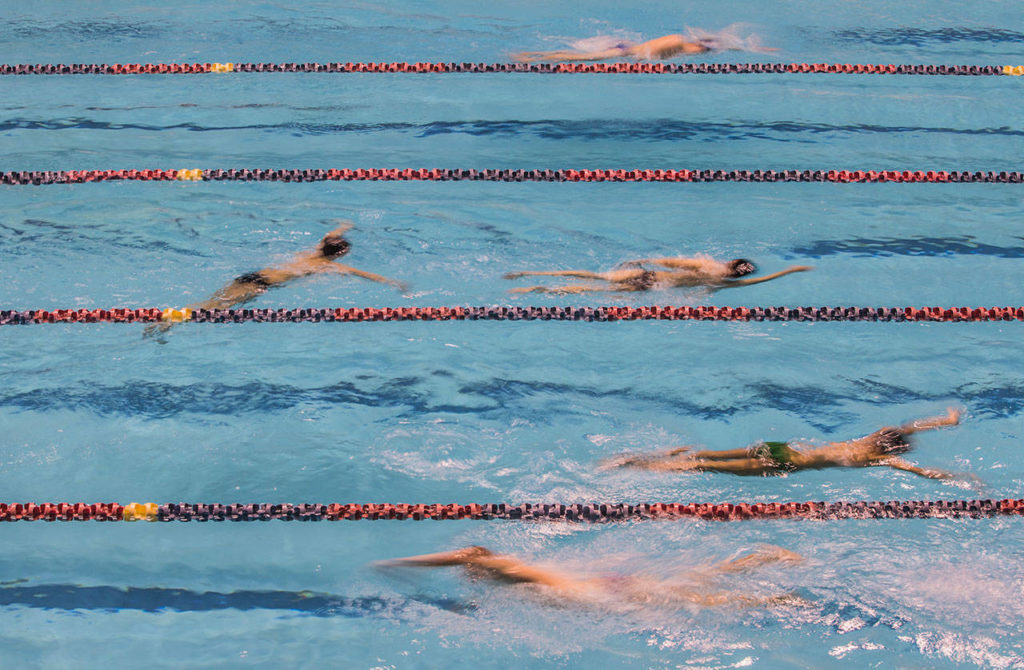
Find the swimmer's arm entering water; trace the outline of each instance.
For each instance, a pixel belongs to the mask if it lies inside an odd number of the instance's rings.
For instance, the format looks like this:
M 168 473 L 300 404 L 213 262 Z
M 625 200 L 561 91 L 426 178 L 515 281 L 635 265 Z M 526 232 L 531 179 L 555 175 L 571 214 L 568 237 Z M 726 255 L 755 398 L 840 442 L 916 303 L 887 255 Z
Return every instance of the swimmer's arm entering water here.
M 699 270 L 708 264 L 708 259 L 677 257 L 669 257 L 665 258 L 648 258 L 632 260 L 624 262 L 620 265 L 629 266 L 648 264 L 654 264 L 673 269 L 678 269 Z
M 349 274 L 380 283 L 389 284 L 404 292 L 408 289 L 408 285 L 403 282 L 365 271 L 359 270 L 350 266 L 345 265 L 338 263 L 330 263 L 325 267 L 325 271 L 335 272 L 341 274 Z
M 920 419 L 900 426 L 898 430 L 904 435 L 910 435 L 918 432 L 951 426 L 958 425 L 960 417 L 960 410 L 951 406 L 947 411 L 946 415 Z
M 513 60 L 525 63 L 549 61 L 599 61 L 629 55 L 627 50 L 615 48 L 600 51 L 584 52 L 571 51 L 567 50 L 520 52 L 512 56 Z
M 345 219 L 335 219 L 339 224 L 336 228 L 329 232 L 326 236 L 339 236 L 343 234 L 354 227 L 354 223 L 352 221 Z
M 940 479 L 944 480 L 958 478 L 952 473 L 936 469 L 928 469 L 915 466 L 899 458 L 891 458 L 879 463 L 883 465 L 887 465 L 894 469 L 909 472 L 924 477 L 932 479 Z
M 495 554 L 484 547 L 474 546 L 453 551 L 413 556 L 378 562 L 378 566 L 388 567 L 404 565 L 426 567 L 463 566 L 481 568 L 487 576 L 494 580 L 517 583 L 534 583 L 556 588 L 565 588 L 573 583 L 572 579 L 554 572 L 527 564 L 511 556 Z
M 813 266 L 792 266 L 784 270 L 761 277 L 746 279 L 729 279 L 724 281 L 721 285 L 713 287 L 716 290 L 724 288 L 747 286 L 766 282 L 793 273 L 809 271 L 813 269 Z

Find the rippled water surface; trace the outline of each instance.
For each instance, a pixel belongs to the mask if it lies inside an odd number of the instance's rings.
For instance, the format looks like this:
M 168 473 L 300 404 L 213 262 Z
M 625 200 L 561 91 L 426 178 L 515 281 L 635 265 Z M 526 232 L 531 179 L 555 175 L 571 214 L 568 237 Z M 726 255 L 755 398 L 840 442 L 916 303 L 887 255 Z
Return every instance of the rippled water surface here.
M 5 500 L 274 502 L 699 501 L 1018 498 L 1024 482 L 1020 451 L 1024 345 L 1016 323 L 966 324 L 449 322 L 443 323 L 183 325 L 158 344 L 134 325 L 13 326 L 0 331 L 0 474 Z M 1022 525 L 1010 519 L 583 525 L 474 522 L 199 524 L 9 524 L 0 556 L 0 665 L 7 667 L 550 667 L 1024 667 Z M 258 307 L 535 304 L 1022 305 L 1020 185 L 316 183 L 106 183 L 74 186 L 6 187 L 0 200 L 0 309 L 180 305 L 203 299 L 236 275 L 278 263 L 313 246 L 338 218 L 353 220 L 351 265 L 409 282 L 409 292 L 336 275 L 301 279 L 257 299 Z M 0 170 L 234 167 L 696 168 L 1020 170 L 1020 81 L 1007 77 L 383 75 L 235 74 L 167 77 L 6 77 L 0 84 Z M 1024 28 L 1016 4 L 900 3 L 588 3 L 471 3 L 452 0 L 427 6 L 420 3 L 103 4 L 43 2 L 9 10 L 0 21 L 0 62 L 504 61 L 519 49 L 553 49 L 590 37 L 649 38 L 691 27 L 717 31 L 740 21 L 776 54 L 711 54 L 712 61 L 1010 64 L 1024 63 Z M 921 436 L 911 461 L 973 476 L 979 483 L 939 482 L 881 468 L 815 471 L 765 479 L 600 470 L 602 458 L 682 444 L 734 449 L 761 439 L 842 440 L 953 406 L 965 409 L 962 426 Z M 784 546 L 807 560 L 718 578 L 716 590 L 758 598 L 791 594 L 780 607 L 701 607 L 657 597 L 647 604 L 558 606 L 525 585 L 495 587 L 450 570 L 382 572 L 369 565 L 378 559 L 478 545 L 582 576 L 632 575 L 675 584 L 693 584 L 695 568 L 756 550 L 761 543 Z M 504 272 L 534 269 L 606 269 L 630 258 L 698 253 L 753 259 L 765 273 L 800 263 L 816 270 L 737 290 L 559 297 L 509 294 Z

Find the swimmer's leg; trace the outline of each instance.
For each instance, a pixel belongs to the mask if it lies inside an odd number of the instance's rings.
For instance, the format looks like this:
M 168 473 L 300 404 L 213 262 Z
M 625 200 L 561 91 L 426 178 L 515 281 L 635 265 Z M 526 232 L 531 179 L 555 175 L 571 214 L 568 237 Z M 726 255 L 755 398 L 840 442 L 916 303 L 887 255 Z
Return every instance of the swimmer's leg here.
M 755 476 L 768 473 L 772 471 L 763 463 L 755 458 L 738 458 L 722 461 L 709 461 L 688 457 L 670 458 L 648 463 L 639 463 L 633 466 L 649 470 L 664 472 L 682 472 L 686 471 L 703 472 L 723 472 L 745 476 Z
M 588 292 L 599 292 L 612 290 L 605 286 L 595 285 L 569 285 L 565 286 L 553 287 L 538 286 L 514 288 L 509 290 L 510 293 L 529 293 L 533 292 L 540 293 L 565 294 L 574 294 Z
M 704 450 L 693 452 L 690 457 L 697 459 L 717 461 L 718 460 L 725 460 L 744 459 L 748 458 L 750 453 L 748 449 L 744 448 L 743 449 L 721 450 Z
M 600 469 L 608 469 L 616 467 L 647 467 L 651 464 L 657 461 L 671 459 L 680 455 L 690 452 L 693 447 L 689 446 L 678 446 L 666 451 L 650 453 L 624 453 L 601 460 Z
M 588 279 L 606 279 L 605 275 L 587 271 L 573 271 L 527 271 L 508 273 L 503 276 L 507 279 L 513 279 L 528 276 L 545 276 L 568 277 L 572 277 Z
M 710 472 L 719 472 L 745 476 L 759 476 L 775 472 L 759 460 L 747 457 L 727 460 L 709 460 L 691 459 L 692 466 L 687 469 Z

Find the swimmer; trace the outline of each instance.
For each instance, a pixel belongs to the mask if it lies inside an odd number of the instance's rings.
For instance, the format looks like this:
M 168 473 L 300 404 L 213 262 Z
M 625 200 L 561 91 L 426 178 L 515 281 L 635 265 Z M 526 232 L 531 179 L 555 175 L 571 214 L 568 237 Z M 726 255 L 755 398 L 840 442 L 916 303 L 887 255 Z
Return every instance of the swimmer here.
M 352 275 L 377 282 L 390 284 L 402 291 L 407 290 L 407 286 L 401 282 L 335 262 L 350 250 L 350 244 L 342 235 L 352 227 L 352 223 L 344 223 L 325 235 L 313 251 L 298 254 L 289 262 L 277 267 L 271 267 L 241 275 L 213 294 L 211 298 L 201 302 L 188 305 L 189 309 L 227 309 L 250 301 L 266 292 L 269 288 L 283 284 L 297 278 L 319 273 L 334 273 L 342 275 Z M 146 327 L 146 335 L 167 331 L 172 326 L 167 322 Z
M 707 257 L 689 257 L 640 259 L 626 262 L 620 266 L 632 266 L 601 273 L 582 271 L 552 271 L 538 272 L 530 271 L 507 273 L 505 279 L 514 279 L 526 276 L 550 276 L 600 280 L 604 284 L 576 284 L 553 287 L 535 286 L 510 289 L 514 293 L 540 292 L 547 293 L 570 294 L 599 291 L 635 292 L 657 288 L 706 287 L 715 290 L 759 284 L 793 273 L 812 270 L 812 266 L 793 266 L 784 270 L 758 278 L 739 279 L 758 270 L 751 261 L 742 258 L 728 261 L 720 261 Z M 655 265 L 668 269 L 664 270 L 652 270 L 637 266 Z
M 660 580 L 634 575 L 581 576 L 575 572 L 563 572 L 530 564 L 508 555 L 496 554 L 481 546 L 473 546 L 453 551 L 394 559 L 376 563 L 376 567 L 437 567 L 462 566 L 472 577 L 505 584 L 526 584 L 536 587 L 539 595 L 546 596 L 557 604 L 596 604 L 614 602 L 625 605 L 668 605 L 691 604 L 703 606 L 732 605 L 758 607 L 800 602 L 799 597 L 789 594 L 765 597 L 716 590 L 711 582 L 718 575 L 745 572 L 773 563 L 795 563 L 803 560 L 799 554 L 778 547 L 767 545 L 752 553 L 713 565 L 698 567 L 686 574 L 687 584 L 683 585 L 674 580 Z
M 683 55 L 691 55 L 724 50 L 777 51 L 777 49 L 760 47 L 753 37 L 744 40 L 730 33 L 728 29 L 717 35 L 703 31 L 691 29 L 687 35 L 677 34 L 665 35 L 640 43 L 602 37 L 579 41 L 577 50 L 531 51 L 514 54 L 513 59 L 519 62 L 570 61 L 597 61 L 621 58 L 630 58 L 647 60 L 668 59 Z
M 856 467 L 885 466 L 933 479 L 955 479 L 957 475 L 936 469 L 917 467 L 898 457 L 912 447 L 908 438 L 917 432 L 958 425 L 960 411 L 951 407 L 946 415 L 917 420 L 898 427 L 886 427 L 862 438 L 815 447 L 798 443 L 776 442 L 759 442 L 746 448 L 720 451 L 704 450 L 693 451 L 691 446 L 678 447 L 665 452 L 647 455 L 623 455 L 604 462 L 609 467 L 629 467 L 655 471 L 688 471 L 721 472 L 747 476 L 771 476 L 802 470 L 835 467 Z
M 350 250 L 350 244 L 342 235 L 352 227 L 352 223 L 344 223 L 327 234 L 313 251 L 299 254 L 291 261 L 283 265 L 244 274 L 236 278 L 229 284 L 219 290 L 208 300 L 187 306 L 193 309 L 225 309 L 251 301 L 271 288 L 301 277 L 319 273 L 331 272 L 342 275 L 352 275 L 377 282 L 389 284 L 403 291 L 408 288 L 401 282 L 335 262 Z

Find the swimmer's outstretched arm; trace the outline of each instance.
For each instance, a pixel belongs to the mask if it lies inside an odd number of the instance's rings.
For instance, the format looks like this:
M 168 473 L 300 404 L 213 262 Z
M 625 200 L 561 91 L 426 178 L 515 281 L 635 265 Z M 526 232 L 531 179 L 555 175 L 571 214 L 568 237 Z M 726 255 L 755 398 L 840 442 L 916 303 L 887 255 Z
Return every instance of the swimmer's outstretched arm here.
M 440 567 L 470 564 L 482 557 L 495 555 L 491 551 L 481 546 L 473 546 L 446 552 L 432 553 L 379 561 L 375 565 L 383 567 L 399 566 Z
M 793 273 L 809 271 L 813 269 L 813 266 L 791 266 L 790 268 L 758 278 L 726 280 L 723 284 L 711 288 L 714 290 L 725 288 L 747 286 L 766 282 Z
M 342 235 L 346 232 L 354 227 L 354 223 L 349 220 L 338 219 L 339 224 L 336 228 L 325 235 L 325 236 Z
M 359 270 L 350 266 L 345 265 L 338 263 L 331 263 L 326 266 L 325 271 L 330 271 L 342 274 L 350 274 L 373 281 L 392 285 L 402 291 L 408 290 L 408 285 L 403 282 L 365 271 Z
M 708 259 L 680 257 L 667 257 L 663 258 L 646 258 L 627 261 L 620 264 L 626 266 L 633 265 L 654 264 L 673 269 L 689 269 L 693 270 L 700 269 L 708 264 Z
M 937 469 L 928 469 L 915 466 L 899 458 L 891 458 L 879 464 L 890 466 L 894 469 L 909 472 L 924 477 L 932 479 L 940 479 L 945 480 L 958 478 L 955 474 L 945 471 Z
M 916 420 L 903 425 L 898 428 L 899 432 L 905 435 L 909 435 L 926 430 L 931 430 L 951 426 L 958 425 L 961 412 L 958 408 L 950 407 L 946 415 Z
M 511 556 L 495 554 L 484 547 L 474 546 L 453 551 L 407 557 L 378 562 L 376 565 L 384 567 L 403 566 L 434 567 L 457 566 L 461 565 L 482 568 L 485 575 L 496 581 L 520 583 L 526 582 L 540 584 L 557 588 L 564 588 L 574 581 L 569 577 L 525 563 Z
M 764 545 L 757 550 L 734 559 L 723 561 L 710 567 L 712 571 L 718 573 L 735 573 L 749 571 L 768 564 L 781 562 L 794 563 L 802 561 L 803 557 L 799 554 L 774 545 Z
M 631 55 L 631 51 L 615 48 L 597 51 L 585 52 L 565 50 L 521 52 L 512 56 L 513 60 L 525 63 L 549 61 L 596 61 Z

